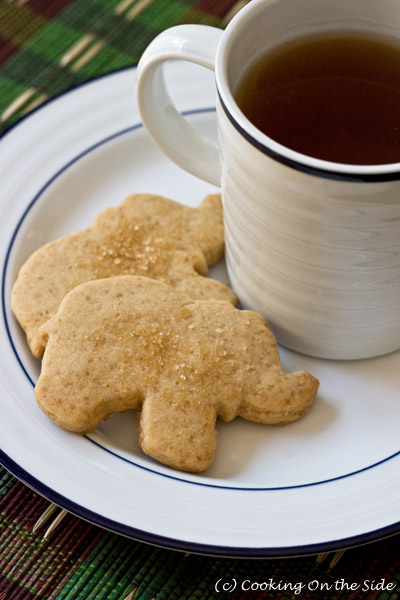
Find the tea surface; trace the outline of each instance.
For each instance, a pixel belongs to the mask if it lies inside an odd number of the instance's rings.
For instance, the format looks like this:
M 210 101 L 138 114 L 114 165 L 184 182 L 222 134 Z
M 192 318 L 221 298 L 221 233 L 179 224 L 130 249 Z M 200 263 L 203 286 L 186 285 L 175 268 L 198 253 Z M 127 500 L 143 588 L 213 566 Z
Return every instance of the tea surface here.
M 265 134 L 289 148 L 316 158 L 342 163 L 365 165 L 400 162 L 400 44 L 390 40 L 361 34 L 332 33 L 296 40 L 270 51 L 251 67 L 239 84 L 236 96 L 237 103 L 248 119 Z

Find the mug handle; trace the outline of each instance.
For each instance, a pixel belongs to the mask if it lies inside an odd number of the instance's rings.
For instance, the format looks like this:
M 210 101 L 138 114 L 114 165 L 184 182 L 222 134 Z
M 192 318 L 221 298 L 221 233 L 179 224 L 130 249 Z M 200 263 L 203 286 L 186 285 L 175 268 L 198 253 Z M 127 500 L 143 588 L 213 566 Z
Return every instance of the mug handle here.
M 189 123 L 178 111 L 170 97 L 164 80 L 163 65 L 166 61 L 177 59 L 195 63 L 214 71 L 215 54 L 223 31 L 214 27 L 202 25 L 179 25 L 164 31 L 153 40 L 144 52 L 139 62 L 137 72 L 137 100 L 142 121 L 149 135 L 165 154 L 181 167 L 196 176 L 216 186 L 220 186 L 220 159 L 217 145 Z

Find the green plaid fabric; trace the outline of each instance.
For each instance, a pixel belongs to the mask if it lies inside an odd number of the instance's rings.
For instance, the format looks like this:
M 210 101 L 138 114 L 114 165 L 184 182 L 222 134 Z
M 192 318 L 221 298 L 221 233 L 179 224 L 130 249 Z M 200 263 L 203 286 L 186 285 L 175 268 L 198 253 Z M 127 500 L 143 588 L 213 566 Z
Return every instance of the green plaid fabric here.
M 89 79 L 136 63 L 149 42 L 160 32 L 169 26 L 185 23 L 201 23 L 223 27 L 229 17 L 242 3 L 235 0 L 220 0 L 215 2 L 205 0 L 0 0 L 0 120 L 3 130 L 40 103 Z
M 51 521 L 32 534 L 32 528 L 49 503 L 0 467 L 0 600 L 192 600 L 228 598 L 235 600 L 261 599 L 284 600 L 321 598 L 328 600 L 400 600 L 400 540 L 398 536 L 346 552 L 334 567 L 329 567 L 333 554 L 320 563 L 313 557 L 278 560 L 237 560 L 194 556 L 152 547 L 105 531 L 67 514 L 46 540 L 42 536 Z M 245 1 L 237 0 L 0 0 L 0 124 L 3 131 L 45 100 L 92 78 L 136 63 L 148 43 L 164 28 L 181 23 L 202 23 L 223 27 Z M 233 581 L 272 582 L 281 589 L 221 591 L 221 582 L 229 583 Z M 360 590 L 362 583 L 368 580 L 378 582 L 383 578 L 395 588 L 387 591 L 379 589 Z M 324 590 L 308 589 L 307 585 L 314 582 L 324 585 Z M 298 594 L 292 586 L 301 581 L 305 586 Z M 358 590 L 348 590 L 350 584 L 359 584 Z

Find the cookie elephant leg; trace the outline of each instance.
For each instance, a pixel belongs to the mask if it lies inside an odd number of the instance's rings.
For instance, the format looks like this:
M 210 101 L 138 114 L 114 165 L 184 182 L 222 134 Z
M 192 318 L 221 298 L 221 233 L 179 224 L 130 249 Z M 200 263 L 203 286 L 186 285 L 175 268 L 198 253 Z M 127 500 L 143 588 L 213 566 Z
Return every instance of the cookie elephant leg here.
M 191 472 L 200 472 L 209 467 L 215 455 L 217 440 L 217 432 L 215 428 L 216 414 L 215 408 L 201 402 L 193 393 L 182 391 L 178 389 L 147 395 L 141 410 L 139 429 L 139 440 L 143 451 L 155 459 L 174 468 Z
M 208 299 L 227 301 L 234 305 L 237 305 L 237 298 L 230 288 L 223 284 L 219 281 L 210 277 L 206 277 L 207 271 L 200 268 L 204 265 L 207 270 L 206 263 L 202 263 L 200 259 L 202 259 L 201 255 L 193 255 L 189 257 L 180 257 L 173 262 L 166 278 L 166 282 L 180 292 L 185 294 L 194 300 L 210 300 Z

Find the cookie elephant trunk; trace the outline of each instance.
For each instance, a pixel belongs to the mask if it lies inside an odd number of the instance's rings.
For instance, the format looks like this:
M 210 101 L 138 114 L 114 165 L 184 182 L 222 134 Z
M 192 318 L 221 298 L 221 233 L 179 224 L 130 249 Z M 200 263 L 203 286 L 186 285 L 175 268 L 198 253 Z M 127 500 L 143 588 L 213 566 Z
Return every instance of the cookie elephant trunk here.
M 269 371 L 261 380 L 261 383 L 255 394 L 248 397 L 239 411 L 240 416 L 251 421 L 267 424 L 282 425 L 300 418 L 309 410 L 317 394 L 319 383 L 317 379 L 307 372 L 300 371 L 289 374 L 279 369 Z

